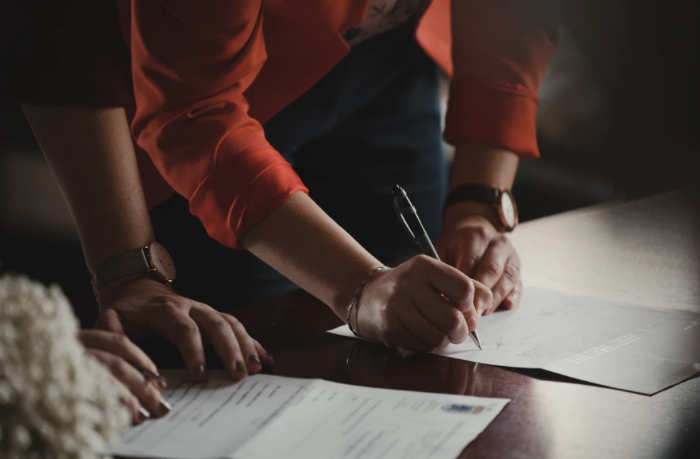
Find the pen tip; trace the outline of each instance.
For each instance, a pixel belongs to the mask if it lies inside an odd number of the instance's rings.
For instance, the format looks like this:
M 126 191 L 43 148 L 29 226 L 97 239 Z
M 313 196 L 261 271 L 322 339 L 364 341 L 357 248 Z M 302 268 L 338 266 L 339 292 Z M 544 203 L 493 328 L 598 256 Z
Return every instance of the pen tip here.
M 472 339 L 472 340 L 479 350 L 482 350 L 482 347 L 479 336 L 476 330 L 470 332 L 470 335 Z

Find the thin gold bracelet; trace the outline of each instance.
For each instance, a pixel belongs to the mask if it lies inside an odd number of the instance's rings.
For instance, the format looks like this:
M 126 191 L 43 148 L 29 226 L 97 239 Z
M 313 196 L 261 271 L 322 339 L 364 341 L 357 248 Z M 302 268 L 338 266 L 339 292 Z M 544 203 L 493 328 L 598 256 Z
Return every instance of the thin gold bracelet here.
M 357 336 L 360 337 L 360 336 L 357 324 L 359 305 L 362 294 L 367 283 L 375 277 L 378 273 L 390 270 L 387 266 L 382 265 L 376 267 L 371 270 L 363 281 L 359 285 L 355 291 L 346 309 L 346 322 L 351 331 Z M 354 324 L 352 320 L 350 320 L 354 318 Z

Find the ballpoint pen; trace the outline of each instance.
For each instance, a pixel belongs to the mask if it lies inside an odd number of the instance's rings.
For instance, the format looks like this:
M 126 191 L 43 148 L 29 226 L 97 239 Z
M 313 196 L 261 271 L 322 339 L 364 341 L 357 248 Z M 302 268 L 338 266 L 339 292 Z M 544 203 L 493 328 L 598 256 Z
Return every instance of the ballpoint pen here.
M 405 229 L 411 238 L 418 246 L 423 253 L 440 261 L 440 258 L 427 233 L 422 223 L 419 218 L 416 210 L 408 197 L 406 192 L 402 187 L 397 184 L 393 190 L 393 200 L 394 208 Z M 482 348 L 477 330 L 470 331 L 470 336 L 480 351 Z

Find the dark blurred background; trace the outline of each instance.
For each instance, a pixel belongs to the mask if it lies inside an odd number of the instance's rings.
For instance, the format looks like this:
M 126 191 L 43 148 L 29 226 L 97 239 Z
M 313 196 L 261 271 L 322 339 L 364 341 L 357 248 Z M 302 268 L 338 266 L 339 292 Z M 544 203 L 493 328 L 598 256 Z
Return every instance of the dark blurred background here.
M 542 88 L 538 128 L 542 159 L 521 164 L 515 191 L 523 221 L 579 207 L 617 200 L 631 199 L 663 191 L 697 185 L 699 143 L 699 25 L 700 1 L 588 1 L 552 2 L 550 8 L 560 19 L 558 49 Z M 8 54 L 13 46 L 12 27 L 3 30 L 0 70 L 0 259 L 7 269 L 28 274 L 45 282 L 58 282 L 70 297 L 84 322 L 89 324 L 95 313 L 88 277 L 69 213 L 18 106 L 14 103 L 8 90 Z M 16 29 L 23 27 L 20 16 L 11 25 Z

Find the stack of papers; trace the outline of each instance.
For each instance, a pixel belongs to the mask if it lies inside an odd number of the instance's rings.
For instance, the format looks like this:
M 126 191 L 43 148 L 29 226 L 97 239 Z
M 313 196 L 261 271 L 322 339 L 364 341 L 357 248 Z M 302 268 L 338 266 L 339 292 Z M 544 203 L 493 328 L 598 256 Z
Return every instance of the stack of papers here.
M 551 290 L 528 287 L 519 306 L 511 311 L 499 311 L 481 319 L 478 328 L 483 350 L 479 351 L 469 338 L 459 345 L 450 345 L 436 354 L 458 359 L 509 367 L 542 369 L 592 383 L 650 395 L 696 375 L 700 372 L 700 314 L 682 311 L 662 311 L 595 298 L 567 294 Z M 355 337 L 347 327 L 343 326 L 329 331 L 343 336 Z
M 304 379 L 258 374 L 235 384 L 222 373 L 212 377 L 206 384 L 187 383 L 183 372 L 166 372 L 171 388 L 163 393 L 174 408 L 168 416 L 134 427 L 108 449 L 108 453 L 116 455 L 179 458 L 286 458 L 290 459 L 327 458 L 454 458 L 490 423 L 510 400 L 382 389 L 348 385 L 317 379 Z

